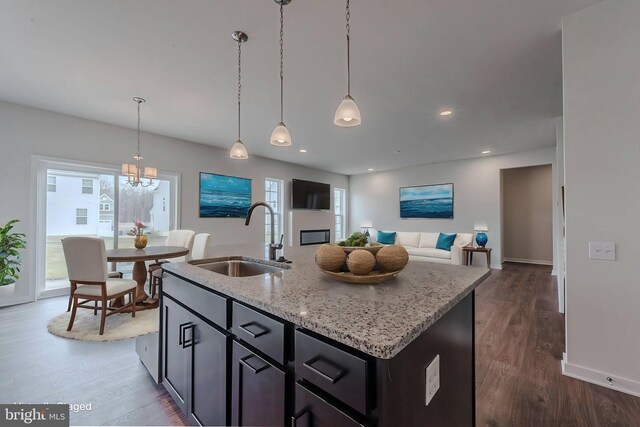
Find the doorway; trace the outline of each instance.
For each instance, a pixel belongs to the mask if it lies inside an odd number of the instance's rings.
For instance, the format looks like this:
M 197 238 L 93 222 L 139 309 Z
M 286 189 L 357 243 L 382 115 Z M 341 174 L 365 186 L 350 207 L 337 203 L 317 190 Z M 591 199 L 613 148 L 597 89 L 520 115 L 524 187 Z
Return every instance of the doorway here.
M 506 169 L 501 170 L 502 203 L 502 262 L 512 262 L 553 266 L 553 194 L 552 165 L 545 165 Z

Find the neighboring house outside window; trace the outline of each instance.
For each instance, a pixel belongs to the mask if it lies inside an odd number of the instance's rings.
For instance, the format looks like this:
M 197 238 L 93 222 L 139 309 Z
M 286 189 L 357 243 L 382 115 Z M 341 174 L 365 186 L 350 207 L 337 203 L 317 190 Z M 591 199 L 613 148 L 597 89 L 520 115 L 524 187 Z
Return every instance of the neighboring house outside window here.
M 82 193 L 85 194 L 93 194 L 94 180 L 90 179 L 82 179 Z
M 111 211 L 111 207 L 110 203 L 100 203 L 100 211 Z
M 334 188 L 334 202 L 335 224 L 335 240 L 338 241 L 345 239 L 345 229 L 346 207 L 346 190 L 341 188 Z
M 283 209 L 282 204 L 283 196 L 282 192 L 283 186 L 283 181 L 278 179 L 269 178 L 265 178 L 265 201 L 274 209 L 275 227 L 275 232 L 274 241 L 278 242 L 282 233 L 283 215 Z M 271 243 L 271 217 L 267 209 L 265 211 L 265 243 Z
M 50 192 L 56 192 L 57 188 L 57 181 L 55 176 L 47 176 L 47 191 Z
M 81 208 L 77 208 L 76 211 L 76 225 L 87 225 L 88 223 L 88 209 Z

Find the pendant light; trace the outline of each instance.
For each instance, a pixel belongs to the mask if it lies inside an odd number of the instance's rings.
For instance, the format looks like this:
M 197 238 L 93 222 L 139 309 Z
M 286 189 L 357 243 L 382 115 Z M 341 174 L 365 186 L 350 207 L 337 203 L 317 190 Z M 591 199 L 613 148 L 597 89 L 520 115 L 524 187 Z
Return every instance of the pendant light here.
M 230 151 L 230 158 L 236 160 L 243 160 L 248 159 L 248 152 L 241 140 L 241 67 L 241 45 L 246 42 L 247 42 L 248 38 L 247 34 L 241 31 L 234 31 L 232 34 L 232 38 L 237 42 L 238 46 L 238 95 L 237 99 L 238 105 L 238 139 L 233 145 Z
M 141 133 L 140 128 L 140 105 L 145 102 L 145 99 L 138 97 L 134 97 L 133 101 L 137 103 L 137 152 L 133 157 L 135 160 L 135 164 L 130 164 L 126 163 L 122 164 L 121 174 L 127 177 L 127 183 L 133 187 L 147 187 L 153 185 L 153 179 L 157 177 L 157 168 L 149 167 L 144 167 L 144 172 L 142 175 L 141 161 L 143 158 L 140 151 L 140 137 Z M 147 183 L 143 182 L 142 177 L 148 179 Z
M 347 94 L 342 101 L 336 111 L 334 118 L 334 124 L 341 127 L 353 127 L 361 124 L 361 116 L 360 111 L 354 100 L 351 96 L 350 89 L 350 0 L 346 0 L 346 12 L 347 56 L 347 75 L 348 79 Z
M 272 145 L 284 147 L 292 145 L 292 139 L 288 129 L 284 123 L 283 116 L 283 89 L 284 85 L 283 60 L 283 47 L 284 25 L 283 11 L 284 5 L 288 5 L 292 0 L 273 0 L 280 5 L 280 121 L 275 128 L 271 135 L 270 142 Z

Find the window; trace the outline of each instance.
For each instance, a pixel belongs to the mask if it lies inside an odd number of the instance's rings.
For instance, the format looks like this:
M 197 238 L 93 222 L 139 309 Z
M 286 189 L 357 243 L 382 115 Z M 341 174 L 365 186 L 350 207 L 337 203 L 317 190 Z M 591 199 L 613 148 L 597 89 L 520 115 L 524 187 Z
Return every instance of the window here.
M 334 190 L 334 202 L 335 224 L 335 240 L 337 241 L 342 240 L 346 237 L 345 234 L 346 202 L 346 189 L 336 188 Z
M 109 203 L 100 203 L 100 211 L 111 211 L 111 204 Z
M 57 183 L 56 178 L 55 176 L 47 176 L 47 191 L 50 192 L 56 192 L 57 188 L 56 183 Z
M 278 242 L 282 233 L 283 214 L 282 201 L 283 194 L 282 196 L 283 181 L 278 179 L 265 178 L 265 201 L 274 209 L 275 231 L 274 241 Z M 267 209 L 265 211 L 265 243 L 271 243 L 271 217 Z
M 82 193 L 85 194 L 93 194 L 93 187 L 94 181 L 91 179 L 82 179 Z
M 77 208 L 76 211 L 76 225 L 87 225 L 88 223 L 88 210 L 84 208 Z

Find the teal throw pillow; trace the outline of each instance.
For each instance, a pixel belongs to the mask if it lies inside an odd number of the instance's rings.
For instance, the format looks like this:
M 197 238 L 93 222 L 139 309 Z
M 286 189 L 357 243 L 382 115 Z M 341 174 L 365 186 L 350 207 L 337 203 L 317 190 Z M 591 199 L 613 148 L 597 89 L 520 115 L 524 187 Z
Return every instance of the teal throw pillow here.
M 391 244 L 391 245 L 395 243 L 395 240 L 396 232 L 390 232 L 378 231 L 377 239 L 378 243 L 385 244 Z
M 456 233 L 448 234 L 440 233 L 436 244 L 436 249 L 446 250 L 447 251 L 451 251 L 451 247 L 452 247 L 457 235 Z

